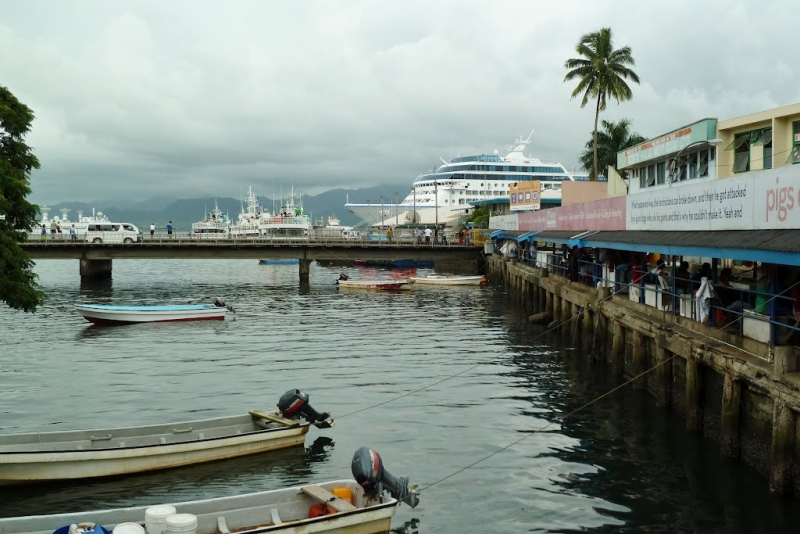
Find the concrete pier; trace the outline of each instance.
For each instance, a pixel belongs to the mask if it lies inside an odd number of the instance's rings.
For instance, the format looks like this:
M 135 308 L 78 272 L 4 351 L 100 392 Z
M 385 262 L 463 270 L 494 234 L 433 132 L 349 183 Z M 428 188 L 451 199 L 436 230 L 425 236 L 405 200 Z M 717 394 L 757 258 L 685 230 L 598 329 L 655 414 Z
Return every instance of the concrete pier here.
M 93 281 L 111 279 L 112 275 L 112 259 L 80 259 L 80 275 L 82 281 Z
M 649 372 L 635 383 L 653 394 L 658 406 L 675 411 L 685 418 L 687 428 L 718 442 L 723 456 L 750 464 L 766 478 L 772 491 L 800 495 L 800 443 L 797 420 L 800 409 L 800 355 L 795 347 L 770 345 L 629 299 L 628 295 L 611 295 L 608 288 L 592 288 L 541 269 L 491 255 L 488 260 L 488 277 L 493 284 L 504 284 L 526 300 L 521 303 L 532 314 L 551 310 L 554 320 L 552 326 L 574 334 L 577 342 L 588 343 L 588 353 L 594 361 L 607 365 L 622 378 L 627 379 Z

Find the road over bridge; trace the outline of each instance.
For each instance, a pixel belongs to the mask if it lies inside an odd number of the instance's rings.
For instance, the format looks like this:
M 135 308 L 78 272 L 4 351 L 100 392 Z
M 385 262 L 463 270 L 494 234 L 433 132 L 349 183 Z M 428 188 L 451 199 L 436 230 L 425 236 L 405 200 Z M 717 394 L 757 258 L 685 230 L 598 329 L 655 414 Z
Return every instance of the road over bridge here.
M 141 243 L 118 244 L 100 244 L 72 241 L 68 238 L 24 242 L 21 246 L 32 259 L 77 259 L 82 280 L 111 278 L 113 259 L 299 259 L 300 284 L 308 284 L 310 268 L 312 261 L 353 261 L 357 259 L 386 260 L 408 260 L 431 261 L 436 263 L 459 264 L 477 271 L 485 267 L 484 250 L 482 246 L 451 244 L 417 244 L 413 242 L 394 242 L 367 240 L 334 240 L 330 239 L 278 240 L 255 238 L 232 238 L 201 240 L 185 238 L 167 238 L 146 239 Z

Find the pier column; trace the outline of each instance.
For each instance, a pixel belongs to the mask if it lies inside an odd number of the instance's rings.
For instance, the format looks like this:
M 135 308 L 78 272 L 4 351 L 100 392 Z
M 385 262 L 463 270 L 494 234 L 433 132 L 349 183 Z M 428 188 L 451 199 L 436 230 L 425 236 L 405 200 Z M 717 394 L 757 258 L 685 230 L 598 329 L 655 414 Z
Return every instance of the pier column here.
M 593 332 L 593 312 L 589 303 L 587 302 L 584 307 L 583 311 L 583 315 L 580 320 L 581 320 L 582 340 L 584 346 L 589 347 L 591 343 Z
M 669 407 L 671 403 L 672 364 L 669 352 L 665 347 L 657 344 L 655 350 L 655 362 L 658 366 L 656 369 L 656 382 L 655 386 L 656 402 L 659 407 Z
M 301 285 L 308 285 L 310 277 L 310 268 L 312 261 L 305 259 L 299 259 L 299 276 Z
M 102 260 L 98 260 L 80 259 L 80 275 L 82 281 L 90 281 L 112 279 L 112 259 Z
M 694 360 L 686 359 L 686 426 L 688 430 L 700 430 L 702 423 L 702 408 L 701 403 L 702 387 L 701 366 Z
M 612 348 L 611 361 L 614 372 L 619 375 L 623 374 L 624 368 L 625 346 L 625 329 L 619 321 L 615 321 L 613 328 L 614 332 L 612 342 Z
M 633 376 L 637 376 L 645 371 L 647 362 L 647 338 L 641 333 L 634 330 L 632 333 L 632 366 L 631 373 Z M 647 376 L 643 376 L 634 383 L 638 387 L 646 387 L 647 383 Z
M 773 420 L 770 479 L 770 491 L 783 493 L 791 490 L 792 472 L 795 427 L 794 414 L 788 405 L 776 397 L 773 407 Z
M 724 374 L 722 406 L 721 427 L 721 448 L 723 456 L 734 458 L 738 458 L 740 449 L 740 415 L 741 383 L 733 378 L 730 374 Z

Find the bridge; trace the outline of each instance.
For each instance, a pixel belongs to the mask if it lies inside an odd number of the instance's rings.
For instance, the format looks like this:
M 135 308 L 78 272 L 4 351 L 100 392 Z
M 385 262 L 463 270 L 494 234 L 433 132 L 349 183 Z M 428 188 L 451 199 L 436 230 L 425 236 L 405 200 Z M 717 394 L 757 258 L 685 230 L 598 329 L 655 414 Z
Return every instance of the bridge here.
M 115 244 L 72 241 L 67 235 L 64 239 L 30 240 L 20 245 L 33 260 L 44 259 L 79 259 L 79 270 L 82 282 L 111 278 L 114 259 L 298 259 L 300 283 L 308 285 L 311 262 L 316 261 L 354 261 L 358 259 L 383 260 L 407 260 L 430 261 L 472 268 L 476 272 L 482 270 L 486 263 L 482 246 L 453 243 L 418 244 L 414 241 L 379 241 L 368 239 L 275 239 L 246 237 L 199 240 L 186 237 L 157 237 L 138 243 Z

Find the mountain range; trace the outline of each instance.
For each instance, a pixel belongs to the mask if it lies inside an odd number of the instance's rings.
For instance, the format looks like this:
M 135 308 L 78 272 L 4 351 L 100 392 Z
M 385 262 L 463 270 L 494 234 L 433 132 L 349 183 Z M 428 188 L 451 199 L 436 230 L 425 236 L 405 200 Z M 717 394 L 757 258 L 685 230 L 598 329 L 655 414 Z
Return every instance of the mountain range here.
M 154 197 L 144 201 L 108 200 L 87 202 L 79 201 L 66 201 L 50 206 L 49 217 L 61 216 L 61 209 L 65 208 L 70 210 L 67 214 L 68 220 L 77 221 L 79 209 L 84 215 L 91 215 L 93 211 L 103 213 L 111 220 L 117 222 L 129 222 L 144 230 L 152 223 L 162 230 L 170 220 L 176 229 L 189 229 L 192 223 L 200 220 L 216 206 L 234 220 L 241 211 L 244 201 L 230 197 L 202 197 L 187 199 L 173 199 L 162 197 Z M 396 197 L 398 202 L 405 198 L 405 192 L 398 198 L 397 191 L 405 191 L 405 186 L 383 184 L 371 188 L 357 189 L 334 189 L 315 195 L 295 196 L 295 204 L 302 207 L 315 224 L 325 224 L 329 216 L 337 215 L 342 225 L 357 226 L 364 223 L 344 207 L 348 198 L 353 202 L 361 203 L 372 202 L 379 205 L 381 197 L 391 204 Z M 261 206 L 272 212 L 279 211 L 282 199 L 259 196 L 258 201 Z

